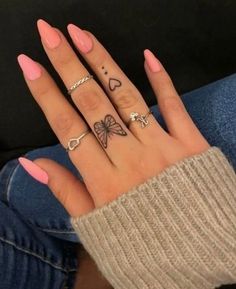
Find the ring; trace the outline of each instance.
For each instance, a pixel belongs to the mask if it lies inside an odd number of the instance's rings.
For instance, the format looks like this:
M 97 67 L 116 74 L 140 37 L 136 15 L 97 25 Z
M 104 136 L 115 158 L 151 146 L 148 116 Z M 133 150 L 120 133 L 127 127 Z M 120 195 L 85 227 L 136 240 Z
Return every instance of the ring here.
M 68 89 L 68 93 L 70 96 L 72 92 L 79 86 L 85 82 L 93 78 L 93 75 L 90 75 L 90 74 L 80 79 Z
M 74 150 L 80 143 L 80 140 L 92 130 L 88 130 L 82 134 L 77 138 L 72 138 L 68 141 L 68 145 L 66 149 L 67 152 L 70 151 Z
M 130 114 L 130 118 L 127 124 L 129 127 L 130 122 L 137 121 L 141 123 L 141 128 L 142 128 L 146 127 L 149 123 L 148 119 L 147 118 L 149 115 L 153 113 L 150 109 L 146 115 L 142 115 L 136 112 L 131 112 Z

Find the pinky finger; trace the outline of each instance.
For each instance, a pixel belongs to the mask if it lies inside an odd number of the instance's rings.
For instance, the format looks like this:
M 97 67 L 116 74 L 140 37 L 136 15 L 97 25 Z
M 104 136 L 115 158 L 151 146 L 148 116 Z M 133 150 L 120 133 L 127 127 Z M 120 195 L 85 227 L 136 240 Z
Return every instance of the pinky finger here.
M 144 67 L 150 83 L 157 98 L 158 105 L 161 113 L 165 121 L 169 131 L 170 135 L 177 139 L 181 140 L 187 144 L 190 141 L 197 138 L 203 138 L 200 132 L 194 123 L 187 111 L 183 103 L 174 86 L 170 77 L 162 65 L 159 61 L 150 50 L 146 49 L 144 53 L 145 60 Z

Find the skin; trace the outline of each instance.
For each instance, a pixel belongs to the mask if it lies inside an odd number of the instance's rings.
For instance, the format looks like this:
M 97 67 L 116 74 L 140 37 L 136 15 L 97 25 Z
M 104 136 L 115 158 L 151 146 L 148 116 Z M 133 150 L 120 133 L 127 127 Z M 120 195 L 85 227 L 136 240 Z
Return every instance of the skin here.
M 83 247 L 82 245 L 78 245 L 78 269 L 73 289 L 111 289 L 113 288 L 103 276 L 96 265 L 96 264 L 87 252 Z
M 92 40 L 93 44 L 92 50 L 87 53 L 79 52 L 99 79 L 104 89 L 93 79 L 89 80 L 74 91 L 71 96 L 78 110 L 77 111 L 71 106 L 46 70 L 41 65 L 42 73 L 41 77 L 35 80 L 30 80 L 25 77 L 26 82 L 33 96 L 45 115 L 49 123 L 62 145 L 66 148 L 69 139 L 80 135 L 89 128 L 93 131 L 83 138 L 80 145 L 74 150 L 69 152 L 69 156 L 72 162 L 82 175 L 84 182 L 79 181 L 68 169 L 49 159 L 41 158 L 33 161 L 49 175 L 48 186 L 72 217 L 78 217 L 106 204 L 127 192 L 133 187 L 158 174 L 165 169 L 176 162 L 207 150 L 210 146 L 198 129 L 187 112 L 168 74 L 162 65 L 158 72 L 152 72 L 144 60 L 144 68 L 155 94 L 159 108 L 168 128 L 168 133 L 163 130 L 152 114 L 148 117 L 149 125 L 142 129 L 139 122 L 132 122 L 127 128 L 130 112 L 137 112 L 145 114 L 149 109 L 141 94 L 115 62 L 107 51 L 91 32 L 85 31 Z M 60 76 L 67 88 L 73 84 L 80 78 L 88 74 L 87 70 L 80 61 L 62 33 L 56 29 L 61 38 L 60 44 L 55 48 L 49 48 L 42 38 L 42 45 L 53 66 Z M 95 123 L 105 119 L 108 114 L 112 115 L 125 132 L 125 135 L 113 134 L 108 139 L 106 148 L 102 145 L 94 128 Z M 111 84 L 110 77 L 117 79 L 116 83 Z M 81 117 L 78 111 L 84 116 L 86 122 Z

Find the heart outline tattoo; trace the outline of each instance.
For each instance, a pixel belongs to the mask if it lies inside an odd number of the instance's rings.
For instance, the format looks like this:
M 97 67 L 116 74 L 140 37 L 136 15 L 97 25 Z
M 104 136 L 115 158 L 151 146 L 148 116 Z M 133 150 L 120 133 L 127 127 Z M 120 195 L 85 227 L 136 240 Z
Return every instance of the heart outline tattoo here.
M 114 78 L 110 78 L 109 81 L 109 88 L 112 92 L 113 91 L 117 88 L 121 86 L 122 84 L 120 80 Z

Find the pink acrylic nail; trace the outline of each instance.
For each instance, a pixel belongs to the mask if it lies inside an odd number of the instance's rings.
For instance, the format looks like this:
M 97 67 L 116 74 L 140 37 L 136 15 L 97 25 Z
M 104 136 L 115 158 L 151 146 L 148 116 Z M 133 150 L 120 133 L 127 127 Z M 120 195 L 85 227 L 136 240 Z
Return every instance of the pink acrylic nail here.
M 42 169 L 40 167 L 30 160 L 26 158 L 22 157 L 18 158 L 18 159 L 23 168 L 35 179 L 40 182 L 44 184 L 47 184 L 48 182 L 48 174 Z
M 48 48 L 53 49 L 59 46 L 60 42 L 61 42 L 61 38 L 57 31 L 49 24 L 45 21 L 41 19 L 37 21 L 37 24 L 40 35 L 43 41 L 46 45 Z
M 70 35 L 75 44 L 81 52 L 86 53 L 87 53 L 92 50 L 93 44 L 92 39 L 82 30 L 78 27 L 73 24 L 69 24 L 67 28 Z
M 144 52 L 144 56 L 147 64 L 149 68 L 152 72 L 159 72 L 161 69 L 161 65 L 159 61 L 155 56 L 149 49 L 145 49 Z
M 27 56 L 23 54 L 22 54 L 17 57 L 17 59 L 19 64 L 26 77 L 30 80 L 34 80 L 38 79 L 41 75 L 42 72 L 40 67 L 37 62 L 36 62 Z

